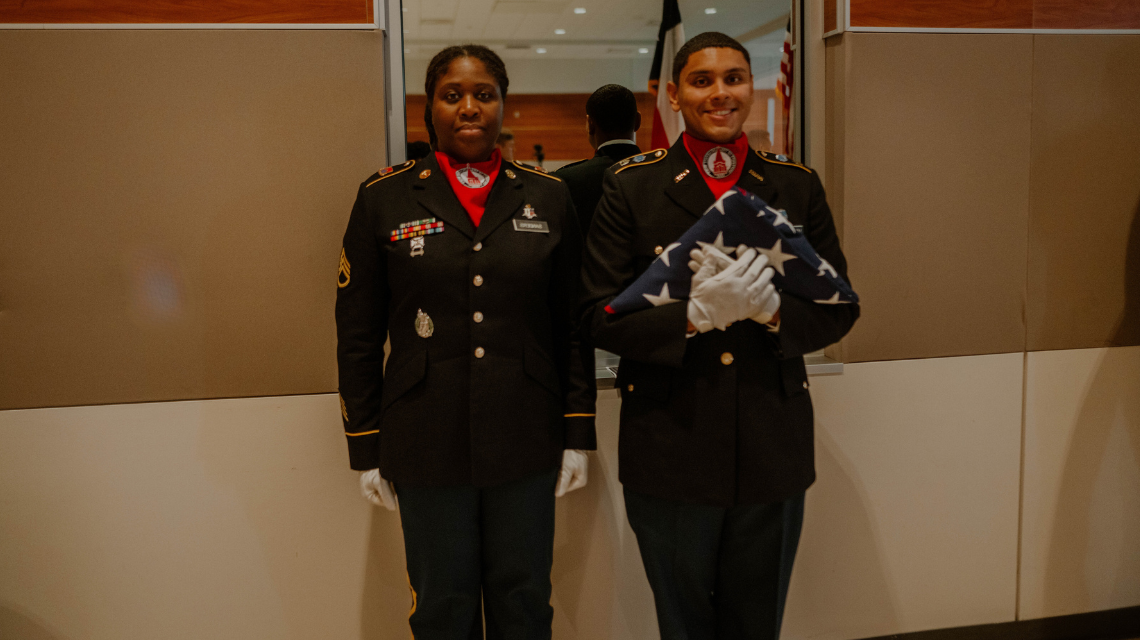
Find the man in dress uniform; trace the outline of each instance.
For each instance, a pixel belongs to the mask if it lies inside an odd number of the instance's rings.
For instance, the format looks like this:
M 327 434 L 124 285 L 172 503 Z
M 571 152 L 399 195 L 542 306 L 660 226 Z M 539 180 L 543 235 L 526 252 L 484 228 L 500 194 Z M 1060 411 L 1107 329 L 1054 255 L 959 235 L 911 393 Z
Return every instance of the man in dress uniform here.
M 640 128 L 641 120 L 634 94 L 628 89 L 618 84 L 608 84 L 596 90 L 589 98 L 586 105 L 586 119 L 590 145 L 596 150 L 594 157 L 566 165 L 553 173 L 563 179 L 569 188 L 584 234 L 588 232 L 593 213 L 602 195 L 602 181 L 605 170 L 618 161 L 639 154 L 640 150 L 634 141 L 635 132 Z
M 818 174 L 785 158 L 749 149 L 742 131 L 753 97 L 749 54 L 737 41 L 720 33 L 703 33 L 679 49 L 667 89 L 672 108 L 683 115 L 686 131 L 670 149 L 660 149 L 624 160 L 608 170 L 587 242 L 583 268 L 585 304 L 584 321 L 597 346 L 622 356 L 617 382 L 622 396 L 618 458 L 628 514 L 654 595 L 662 639 L 777 639 L 803 515 L 804 493 L 814 480 L 812 407 L 803 355 L 842 339 L 859 315 L 857 304 L 823 305 L 785 293 L 755 292 L 782 263 L 749 249 L 711 245 L 688 256 L 677 255 L 675 241 L 727 190 L 736 184 L 784 212 L 820 255 L 846 279 L 846 264 Z M 694 286 L 687 302 L 654 296 L 656 307 L 622 314 L 609 313 L 606 306 L 656 260 L 688 260 L 693 257 Z

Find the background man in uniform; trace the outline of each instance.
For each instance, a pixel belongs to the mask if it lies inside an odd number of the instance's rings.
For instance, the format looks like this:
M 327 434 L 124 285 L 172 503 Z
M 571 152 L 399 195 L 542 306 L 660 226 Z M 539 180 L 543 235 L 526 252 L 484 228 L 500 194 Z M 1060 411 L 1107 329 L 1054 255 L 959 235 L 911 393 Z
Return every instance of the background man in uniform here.
M 735 185 L 758 196 L 798 226 L 819 255 L 846 279 L 846 264 L 818 174 L 783 157 L 752 151 L 742 131 L 753 97 L 749 54 L 738 42 L 721 33 L 703 33 L 679 48 L 667 89 L 672 108 L 682 113 L 686 131 L 672 147 L 625 159 L 605 172 L 602 197 L 593 216 L 583 267 L 585 302 L 583 324 L 598 346 L 622 356 L 617 384 L 622 394 L 618 474 L 624 486 L 626 508 L 654 595 L 662 639 L 777 639 L 803 516 L 804 492 L 814 480 L 813 417 L 803 356 L 841 339 L 860 313 L 856 304 L 820 304 L 763 286 L 773 270 L 789 258 L 774 247 L 763 250 L 709 246 L 686 257 L 673 244 L 722 194 Z M 608 304 L 656 260 L 688 261 L 695 272 L 688 301 L 670 299 L 667 289 L 650 301 L 656 306 L 619 315 L 607 311 Z
M 592 215 L 602 195 L 602 181 L 605 170 L 618 161 L 639 154 L 640 150 L 634 141 L 635 133 L 641 126 L 641 116 L 637 109 L 636 99 L 632 91 L 620 85 L 608 84 L 596 90 L 589 98 L 586 105 L 586 117 L 590 146 L 596 150 L 594 157 L 567 165 L 554 172 L 556 176 L 562 178 L 569 188 L 584 234 L 588 232 Z

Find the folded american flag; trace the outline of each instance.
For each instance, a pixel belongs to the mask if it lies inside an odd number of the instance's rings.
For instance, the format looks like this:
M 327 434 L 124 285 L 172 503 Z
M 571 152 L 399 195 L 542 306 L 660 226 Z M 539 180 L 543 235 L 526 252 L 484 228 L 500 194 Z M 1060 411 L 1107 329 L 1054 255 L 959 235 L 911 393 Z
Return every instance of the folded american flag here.
M 830 264 L 816 253 L 802 233 L 798 232 L 782 212 L 771 207 L 758 197 L 739 187 L 733 187 L 712 205 L 699 220 L 675 242 L 666 247 L 648 269 L 606 307 L 607 313 L 618 314 L 688 300 L 693 272 L 688 266 L 690 251 L 695 248 L 715 247 L 730 257 L 741 244 L 753 247 L 767 257 L 775 272 L 773 283 L 780 292 L 821 304 L 858 303 L 858 296 Z

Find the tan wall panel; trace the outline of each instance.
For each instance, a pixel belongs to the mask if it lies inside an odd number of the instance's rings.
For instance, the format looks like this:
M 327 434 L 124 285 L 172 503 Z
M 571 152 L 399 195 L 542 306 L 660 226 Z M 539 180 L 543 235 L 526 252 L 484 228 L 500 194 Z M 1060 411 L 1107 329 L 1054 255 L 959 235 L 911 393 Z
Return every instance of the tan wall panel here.
M 0 408 L 302 393 L 335 390 L 334 280 L 340 238 L 359 182 L 384 163 L 381 33 L 372 32 L 306 31 L 0 31 L 0 149 L 0 298 Z
M 843 66 L 828 73 L 846 73 L 842 133 L 844 245 L 854 286 L 862 297 L 863 316 L 843 345 L 843 356 L 848 362 L 1020 351 L 1024 345 L 1023 302 L 1024 298 L 1028 204 L 1032 35 L 940 35 L 847 33 L 843 37 Z
M 1140 36 L 1101 36 L 1037 35 L 1034 41 L 1033 134 L 1028 295 L 1028 348 L 1032 350 L 1064 349 L 1140 344 L 1140 152 Z
M 1015 610 L 1022 371 L 1022 353 L 846 365 L 843 375 L 813 377 L 812 394 L 815 406 L 817 483 L 807 492 L 805 523 L 788 600 L 784 637 L 794 640 L 840 640 L 1014 620 Z
M 1136 394 L 1140 373 L 1140 347 L 1051 351 L 1028 354 L 1025 441 L 1023 528 L 1021 567 L 1020 613 L 1026 619 L 1140 605 L 1140 396 Z

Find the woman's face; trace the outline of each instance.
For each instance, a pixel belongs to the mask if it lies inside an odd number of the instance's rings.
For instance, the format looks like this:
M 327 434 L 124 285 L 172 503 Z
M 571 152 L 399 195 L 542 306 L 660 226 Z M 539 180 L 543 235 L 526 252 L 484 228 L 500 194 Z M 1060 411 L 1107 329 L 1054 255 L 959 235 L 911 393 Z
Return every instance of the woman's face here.
M 480 162 L 488 159 L 496 146 L 496 142 L 502 126 L 503 112 L 503 103 L 498 83 L 494 77 L 488 73 L 482 61 L 471 57 L 459 57 L 452 61 L 444 74 L 437 81 L 432 99 L 432 122 L 436 133 L 438 149 L 457 160 L 465 162 Z

